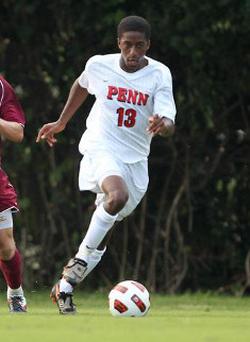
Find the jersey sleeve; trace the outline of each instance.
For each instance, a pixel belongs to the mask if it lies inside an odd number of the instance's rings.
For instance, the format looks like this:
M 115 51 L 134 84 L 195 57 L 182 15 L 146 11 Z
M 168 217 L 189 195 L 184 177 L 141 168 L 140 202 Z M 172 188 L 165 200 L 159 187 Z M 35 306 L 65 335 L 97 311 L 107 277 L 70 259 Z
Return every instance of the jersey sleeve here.
M 174 100 L 172 86 L 172 77 L 170 72 L 168 68 L 164 68 L 163 70 L 162 68 L 162 77 L 159 85 L 156 90 L 154 97 L 154 114 L 158 114 L 161 117 L 166 117 L 170 119 L 174 122 L 175 122 L 176 110 L 175 102 Z
M 78 82 L 80 86 L 87 89 L 89 93 L 93 95 L 94 94 L 93 83 L 91 80 L 93 79 L 92 71 L 94 63 L 98 60 L 99 56 L 98 55 L 91 57 L 87 62 L 84 70 L 81 74 L 78 79 Z
M 0 117 L 5 120 L 19 123 L 22 125 L 26 124 L 25 123 L 25 118 L 23 110 L 20 103 L 17 98 L 13 89 L 9 83 L 1 77 L 0 82 Z
M 78 82 L 81 87 L 84 88 L 88 89 L 88 77 L 86 69 L 81 73 L 81 74 L 78 79 Z

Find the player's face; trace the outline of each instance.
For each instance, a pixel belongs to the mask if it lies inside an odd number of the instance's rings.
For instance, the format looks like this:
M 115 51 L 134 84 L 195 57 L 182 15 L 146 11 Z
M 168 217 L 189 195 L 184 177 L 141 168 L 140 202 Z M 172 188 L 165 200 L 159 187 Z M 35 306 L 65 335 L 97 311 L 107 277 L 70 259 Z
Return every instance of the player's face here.
M 134 72 L 140 69 L 145 66 L 147 62 L 145 58 L 145 55 L 150 45 L 150 41 L 146 39 L 145 34 L 141 32 L 133 31 L 124 32 L 120 38 L 118 38 L 118 46 L 121 51 L 121 57 L 120 64 L 122 69 L 128 72 Z

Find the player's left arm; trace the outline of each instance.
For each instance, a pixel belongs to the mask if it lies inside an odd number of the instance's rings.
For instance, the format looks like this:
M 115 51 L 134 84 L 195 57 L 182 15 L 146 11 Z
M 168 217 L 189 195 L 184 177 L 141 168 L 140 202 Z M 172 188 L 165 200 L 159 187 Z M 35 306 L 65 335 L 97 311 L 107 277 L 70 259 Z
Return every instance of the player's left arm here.
M 174 122 L 170 119 L 166 117 L 161 117 L 157 114 L 150 116 L 149 119 L 148 132 L 153 134 L 155 135 L 159 134 L 158 135 L 165 137 L 169 137 L 173 135 L 175 131 L 175 127 Z
M 166 137 L 172 136 L 175 131 L 175 126 L 174 121 L 175 123 L 176 108 L 173 94 L 172 85 L 172 77 L 169 69 L 165 66 L 161 68 L 161 80 L 155 92 L 154 97 L 154 105 L 153 112 L 156 113 L 149 117 L 148 124 L 148 132 L 157 135 L 157 134 Z
M 24 130 L 23 125 L 22 125 L 19 123 L 11 121 L 7 121 L 3 119 L 0 118 L 0 135 L 4 138 L 13 142 L 14 142 L 18 143 L 22 141 L 24 136 Z

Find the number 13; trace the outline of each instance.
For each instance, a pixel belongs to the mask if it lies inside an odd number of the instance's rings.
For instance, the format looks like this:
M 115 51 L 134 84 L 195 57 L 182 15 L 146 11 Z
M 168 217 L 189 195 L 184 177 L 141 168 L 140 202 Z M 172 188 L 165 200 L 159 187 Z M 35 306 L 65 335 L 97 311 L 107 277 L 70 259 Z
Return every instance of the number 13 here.
M 120 127 L 124 126 L 129 128 L 134 126 L 136 121 L 136 114 L 137 114 L 135 110 L 133 109 L 127 109 L 126 112 L 124 108 L 121 107 L 117 109 L 118 119 L 118 126 Z M 124 115 L 126 116 L 124 120 Z

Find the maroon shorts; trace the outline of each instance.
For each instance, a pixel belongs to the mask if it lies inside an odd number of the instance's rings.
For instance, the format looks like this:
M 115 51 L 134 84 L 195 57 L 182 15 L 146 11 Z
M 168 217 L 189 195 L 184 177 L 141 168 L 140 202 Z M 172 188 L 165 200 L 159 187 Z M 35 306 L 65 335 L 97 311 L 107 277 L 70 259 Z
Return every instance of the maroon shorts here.
M 8 177 L 4 171 L 0 168 L 0 212 L 1 212 L 11 207 L 14 211 L 18 210 L 17 197 L 15 190 L 11 183 L 9 181 Z

